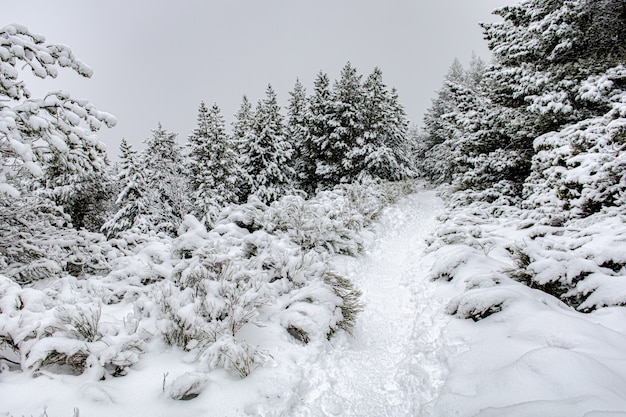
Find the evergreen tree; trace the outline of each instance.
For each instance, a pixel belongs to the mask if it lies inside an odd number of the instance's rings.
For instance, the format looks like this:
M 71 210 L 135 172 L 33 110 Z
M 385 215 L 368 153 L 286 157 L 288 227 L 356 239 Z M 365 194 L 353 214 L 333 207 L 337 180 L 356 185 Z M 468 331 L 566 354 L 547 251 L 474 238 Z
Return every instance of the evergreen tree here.
M 148 181 L 145 175 L 145 168 L 139 155 L 126 140 L 122 139 L 120 146 L 120 170 L 116 179 L 122 188 L 117 197 L 116 203 L 119 207 L 118 211 L 102 227 L 102 232 L 109 238 L 119 237 L 122 232 L 133 229 L 141 233 L 148 233 L 152 226 L 152 221 L 154 197 L 148 188 Z
M 238 191 L 238 199 L 241 203 L 245 203 L 252 191 L 252 179 L 249 173 L 251 166 L 250 156 L 252 152 L 252 148 L 255 141 L 254 120 L 255 116 L 248 98 L 244 94 L 240 108 L 236 115 L 236 119 L 233 125 L 233 146 L 238 151 L 237 162 L 241 172 L 239 178 L 236 183 L 236 188 Z
M 508 188 L 520 192 L 519 186 L 528 173 L 529 164 L 527 131 L 523 126 L 527 118 L 516 110 L 503 107 L 491 98 L 492 87 L 485 79 L 485 64 L 473 54 L 468 71 L 463 69 L 458 60 L 454 61 L 432 106 L 425 116 L 426 151 L 420 167 L 425 175 L 432 180 L 452 183 L 458 188 L 487 188 L 498 181 L 510 181 L 518 185 Z
M 285 135 L 285 127 L 275 93 L 272 87 L 268 85 L 265 99 L 259 102 L 255 111 L 254 128 L 254 141 L 248 144 L 247 164 L 245 168 L 251 180 L 251 190 L 253 194 L 266 203 L 276 200 L 293 189 L 293 181 L 295 174 L 291 165 L 293 151 Z
M 424 118 L 424 157 L 420 164 L 423 174 L 433 181 L 438 182 L 442 181 L 451 182 L 459 170 L 458 160 L 460 153 L 458 142 L 464 133 L 463 127 L 459 119 L 459 107 L 461 99 L 459 95 L 463 88 L 466 78 L 465 72 L 459 60 L 455 58 L 445 77 L 442 87 L 437 93 L 437 97 L 432 100 L 431 106 L 426 112 Z
M 528 142 L 544 133 L 557 130 L 564 125 L 607 111 L 608 107 L 597 106 L 599 103 L 587 100 L 579 94 L 580 85 L 591 75 L 601 73 L 626 61 L 626 30 L 623 0 L 586 0 L 552 1 L 530 0 L 517 5 L 504 7 L 494 12 L 503 18 L 502 22 L 483 25 L 485 36 L 494 55 L 496 64 L 486 73 L 493 88 L 493 100 L 506 107 L 521 109 L 527 116 Z
M 24 26 L 13 24 L 0 28 L 0 150 L 0 263 L 3 273 L 22 285 L 38 279 L 68 274 L 67 266 L 81 256 L 88 257 L 91 242 L 84 238 L 90 234 L 69 228 L 71 219 L 50 197 L 65 205 L 65 209 L 74 217 L 75 227 L 95 227 L 95 223 L 89 223 L 92 212 L 97 209 L 93 203 L 102 179 L 106 180 L 108 164 L 104 146 L 97 137 L 95 132 L 103 126 L 112 127 L 116 124 L 115 117 L 98 110 L 86 100 L 76 99 L 61 91 L 50 92 L 42 98 L 32 97 L 25 81 L 19 78 L 23 70 L 30 69 L 34 76 L 43 79 L 56 77 L 61 67 L 68 68 L 88 79 L 93 71 L 75 56 L 67 46 L 46 44 L 44 37 L 30 32 Z M 89 212 L 82 210 L 81 201 L 84 197 L 89 204 Z M 50 180 L 51 190 L 42 188 Z M 58 172 L 60 176 L 54 180 L 51 175 Z
M 77 229 L 85 228 L 90 231 L 99 231 L 103 224 L 114 209 L 115 187 L 109 169 L 81 171 L 68 170 L 67 166 L 55 159 L 54 161 L 47 161 L 44 175 L 37 184 L 38 191 L 50 199 L 56 204 L 63 208 L 64 212 L 70 216 L 73 227 Z
M 332 188 L 335 184 L 351 182 L 357 177 L 359 172 L 350 152 L 353 148 L 363 146 L 364 142 L 363 135 L 363 92 L 361 84 L 361 76 L 357 74 L 356 69 L 348 62 L 341 71 L 340 79 L 334 84 L 331 94 L 331 114 L 328 123 L 331 128 L 329 135 L 324 137 L 315 138 L 318 142 L 316 147 L 319 151 L 316 173 L 320 185 L 324 188 Z
M 305 138 L 304 150 L 302 154 L 302 168 L 300 174 L 302 188 L 310 194 L 314 193 L 320 186 L 320 177 L 317 172 L 317 164 L 325 159 L 321 154 L 331 155 L 330 150 L 330 135 L 332 131 L 331 121 L 332 115 L 332 109 L 330 85 L 328 75 L 320 71 L 318 74 L 314 83 L 314 90 L 313 94 L 309 99 L 309 104 L 306 118 L 306 122 L 308 129 L 308 134 Z
M 236 183 L 239 176 L 236 153 L 225 129 L 225 122 L 217 103 L 208 110 L 204 103 L 200 104 L 198 115 L 198 125 L 189 138 L 189 153 L 187 164 L 193 199 L 194 210 L 201 217 L 205 217 L 206 224 L 211 224 L 221 208 L 238 201 L 236 190 Z
M 153 230 L 157 232 L 163 232 L 171 236 L 175 236 L 179 225 L 184 215 L 190 212 L 188 190 L 188 183 L 183 169 L 182 158 L 176 140 L 177 135 L 164 129 L 160 122 L 157 128 L 152 131 L 152 137 L 146 140 L 146 147 L 142 153 L 142 158 L 144 162 L 148 181 L 148 187 L 155 197 L 153 215 Z
M 353 147 L 348 154 L 359 176 L 367 176 L 391 180 L 399 180 L 410 174 L 408 154 L 407 135 L 408 125 L 404 111 L 398 100 L 397 92 L 388 90 L 382 79 L 382 71 L 376 67 L 363 85 L 364 96 L 363 105 L 363 128 L 362 145 Z
M 307 166 L 311 164 L 307 143 L 308 142 L 309 130 L 307 117 L 308 115 L 308 100 L 306 94 L 306 90 L 299 80 L 296 80 L 293 91 L 290 92 L 290 96 L 288 109 L 287 132 L 287 138 L 293 150 L 293 167 L 296 173 L 296 182 L 302 189 L 307 180 Z
M 437 97 L 432 100 L 431 106 L 426 112 L 424 116 L 424 126 L 427 133 L 428 149 L 442 143 L 448 139 L 456 135 L 456 128 L 453 121 L 450 120 L 450 115 L 457 111 L 453 89 L 464 82 L 465 76 L 465 72 L 459 60 L 455 58 L 445 77 L 442 87 L 437 91 Z
M 93 172 L 104 172 L 107 165 L 105 147 L 94 134 L 103 124 L 111 128 L 117 122 L 111 115 L 97 110 L 87 101 L 74 99 L 60 91 L 49 93 L 42 99 L 32 98 L 26 84 L 19 78 L 18 67 L 30 68 L 34 76 L 44 79 L 57 76 L 59 67 L 68 67 L 83 77 L 90 77 L 93 71 L 74 56 L 68 47 L 61 45 L 45 45 L 45 37 L 30 33 L 26 27 L 14 24 L 0 28 L 0 42 L 4 51 L 0 63 L 0 99 L 2 110 L 0 114 L 0 132 L 4 139 L 0 141 L 0 192 L 16 197 L 19 192 L 19 184 L 25 173 L 40 178 L 45 171 L 47 162 L 52 162 L 65 173 L 81 175 Z

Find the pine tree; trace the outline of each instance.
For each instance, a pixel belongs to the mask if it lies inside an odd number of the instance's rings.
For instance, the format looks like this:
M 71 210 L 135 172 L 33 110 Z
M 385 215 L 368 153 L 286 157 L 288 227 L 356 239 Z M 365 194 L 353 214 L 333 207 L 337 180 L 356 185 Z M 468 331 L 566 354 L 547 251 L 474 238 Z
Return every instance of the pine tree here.
M 26 83 L 20 77 L 23 69 L 30 69 L 34 76 L 43 79 L 56 77 L 61 67 L 69 68 L 81 76 L 89 78 L 93 71 L 75 56 L 67 46 L 46 44 L 44 37 L 30 32 L 24 26 L 13 24 L 0 28 L 0 190 L 0 265 L 3 274 L 22 284 L 67 273 L 65 269 L 71 260 L 90 252 L 89 234 L 69 228 L 71 219 L 50 197 L 64 197 L 59 199 L 71 213 L 77 226 L 93 227 L 80 205 L 80 199 L 87 196 L 89 203 L 93 203 L 94 187 L 98 178 L 106 178 L 108 165 L 104 146 L 95 133 L 103 126 L 112 127 L 116 124 L 115 117 L 98 110 L 86 100 L 76 99 L 61 91 L 50 92 L 42 98 L 32 97 Z M 42 188 L 54 171 L 62 175 L 50 185 L 54 187 L 48 191 Z
M 0 100 L 3 110 L 0 114 L 0 133 L 5 139 L 0 142 L 0 193 L 18 196 L 18 183 L 26 174 L 39 177 L 44 173 L 47 161 L 52 161 L 66 173 L 76 174 L 105 171 L 107 165 L 105 147 L 94 134 L 103 124 L 111 128 L 117 122 L 111 115 L 99 111 L 87 101 L 74 99 L 60 91 L 49 93 L 42 99 L 31 98 L 30 92 L 19 76 L 18 68 L 30 68 L 34 76 L 44 79 L 57 76 L 59 67 L 67 67 L 84 77 L 90 77 L 93 71 L 74 56 L 68 47 L 61 45 L 45 45 L 45 37 L 30 33 L 26 27 L 14 24 L 0 29 L 0 42 L 4 51 L 0 63 Z
M 432 181 L 439 182 L 451 182 L 459 171 L 458 160 L 460 153 L 458 142 L 464 133 L 464 128 L 458 119 L 459 105 L 460 99 L 457 94 L 465 81 L 465 72 L 459 60 L 455 58 L 444 79 L 443 86 L 437 91 L 437 97 L 432 100 L 431 106 L 424 115 L 424 158 L 419 164 L 423 174 Z
M 356 178 L 359 172 L 350 153 L 353 148 L 363 146 L 364 142 L 363 135 L 363 92 L 361 84 L 361 77 L 349 62 L 342 69 L 340 78 L 333 86 L 331 94 L 331 113 L 329 123 L 331 130 L 329 135 L 318 139 L 317 147 L 320 152 L 316 172 L 320 185 L 324 188 L 330 188 L 337 184 L 350 182 Z
M 424 124 L 428 143 L 426 147 L 431 148 L 444 142 L 457 135 L 457 127 L 451 117 L 453 113 L 457 111 L 457 106 L 453 92 L 456 87 L 464 82 L 465 78 L 465 72 L 459 60 L 455 58 L 445 77 L 442 87 L 437 93 L 437 97 L 432 100 L 431 106 L 426 112 L 424 116 Z
M 487 76 L 491 81 L 493 89 L 493 98 L 497 103 L 510 108 L 521 108 L 527 115 L 527 130 L 530 134 L 527 140 L 531 141 L 543 133 L 554 131 L 567 124 L 609 110 L 579 95 L 580 85 L 591 75 L 601 73 L 626 61 L 626 30 L 623 0 L 608 0 L 604 1 L 588 0 L 552 1 L 530 0 L 517 5 L 504 7 L 494 12 L 503 18 L 502 22 L 483 25 L 486 39 L 495 57 L 496 65 L 488 71 Z
M 306 188 L 307 178 L 307 166 L 311 164 L 310 157 L 308 153 L 307 145 L 309 134 L 309 129 L 307 117 L 308 113 L 308 100 L 306 94 L 306 90 L 299 80 L 296 81 L 294 88 L 290 93 L 288 110 L 287 131 L 287 138 L 293 150 L 293 167 L 296 173 L 296 183 L 302 188 Z
M 281 114 L 276 95 L 272 87 L 268 85 L 265 99 L 259 102 L 255 111 L 254 128 L 254 141 L 249 146 L 248 163 L 245 168 L 252 182 L 251 192 L 262 201 L 268 203 L 279 198 L 292 190 L 295 173 L 291 165 L 293 151 L 285 136 L 285 128 L 283 118 Z
M 352 161 L 358 176 L 367 176 L 389 180 L 399 180 L 410 173 L 409 167 L 410 163 L 408 156 L 407 135 L 408 125 L 404 111 L 398 100 L 397 92 L 388 90 L 382 79 L 382 71 L 376 67 L 363 85 L 364 96 L 363 103 L 363 145 L 354 147 L 347 153 Z
M 145 168 L 139 155 L 126 140 L 122 139 L 120 146 L 120 170 L 116 180 L 123 187 L 117 197 L 116 203 L 119 207 L 118 211 L 102 227 L 102 231 L 109 239 L 118 237 L 124 232 L 133 229 L 141 233 L 149 233 L 153 223 L 152 219 L 154 198 L 148 187 L 148 180 L 145 176 Z
M 148 187 L 155 195 L 154 207 L 152 220 L 154 231 L 163 232 L 171 236 L 175 236 L 179 225 L 184 215 L 190 212 L 188 190 L 188 183 L 183 169 L 182 158 L 176 140 L 177 135 L 164 129 L 160 122 L 156 129 L 152 130 L 152 137 L 146 140 L 146 147 L 142 153 L 142 158 L 144 162 L 148 181 Z
M 201 102 L 198 113 L 198 125 L 189 138 L 189 153 L 187 164 L 194 204 L 194 211 L 201 217 L 205 217 L 206 224 L 212 224 L 218 212 L 224 207 L 238 201 L 236 186 L 237 181 L 240 176 L 237 163 L 237 157 L 231 141 L 225 130 L 225 122 L 219 107 L 215 104 L 209 109 Z
M 521 184 L 528 171 L 528 146 L 512 145 L 527 143 L 524 139 L 528 133 L 522 126 L 526 119 L 523 115 L 499 105 L 490 97 L 491 87 L 484 79 L 485 67 L 481 60 L 474 55 L 471 60 L 469 70 L 463 69 L 458 60 L 454 61 L 432 106 L 426 114 L 424 119 L 426 139 L 426 151 L 420 167 L 425 175 L 432 180 L 452 183 L 458 188 L 486 188 L 497 182 L 504 180 Z
M 109 169 L 81 171 L 68 170 L 64 163 L 56 159 L 46 162 L 44 175 L 37 183 L 37 192 L 41 193 L 58 205 L 63 208 L 64 212 L 70 216 L 73 227 L 77 229 L 85 228 L 90 231 L 98 231 L 111 213 L 115 196 L 115 185 L 111 177 Z
M 309 104 L 306 119 L 308 130 L 302 155 L 301 184 L 304 190 L 311 194 L 315 192 L 320 186 L 321 178 L 317 172 L 318 164 L 324 160 L 323 154 L 330 155 L 330 135 L 332 131 L 331 120 L 332 114 L 332 109 L 330 83 L 328 75 L 320 71 L 318 74 L 314 83 L 314 90 L 313 94 L 309 99 Z
M 245 203 L 252 192 L 252 179 L 248 172 L 251 167 L 250 157 L 253 145 L 256 141 L 254 129 L 254 120 L 255 116 L 248 98 L 244 94 L 240 108 L 236 115 L 236 119 L 233 125 L 233 145 L 238 152 L 237 163 L 241 172 L 240 176 L 236 183 L 236 186 L 239 202 Z

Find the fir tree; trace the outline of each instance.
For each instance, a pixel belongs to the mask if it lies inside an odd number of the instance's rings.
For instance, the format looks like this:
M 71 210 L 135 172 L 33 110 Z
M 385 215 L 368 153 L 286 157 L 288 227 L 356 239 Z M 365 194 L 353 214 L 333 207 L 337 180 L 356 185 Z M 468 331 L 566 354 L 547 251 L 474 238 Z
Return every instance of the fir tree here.
M 272 87 L 268 85 L 265 99 L 259 102 L 255 111 L 254 128 L 254 141 L 249 145 L 246 170 L 251 180 L 251 190 L 261 201 L 268 203 L 279 198 L 292 190 L 295 173 L 291 167 L 291 163 L 293 151 L 285 136 L 285 127 L 275 93 Z
M 56 204 L 63 208 L 64 212 L 70 216 L 73 227 L 77 229 L 85 228 L 90 231 L 99 231 L 103 224 L 114 209 L 114 203 L 116 186 L 111 179 L 110 169 L 79 171 L 68 170 L 67 166 L 55 158 L 53 161 L 46 161 L 46 168 L 43 176 L 37 184 L 38 191 L 49 198 Z
M 212 224 L 221 208 L 238 201 L 236 190 L 236 184 L 239 177 L 237 157 L 230 139 L 225 131 L 225 121 L 216 103 L 209 110 L 202 102 L 198 112 L 198 125 L 189 138 L 189 155 L 187 161 L 188 170 L 195 211 L 200 217 L 205 217 L 206 224 Z
M 307 180 L 307 166 L 311 164 L 309 151 L 307 147 L 309 132 L 309 128 L 307 119 L 308 111 L 308 102 L 304 86 L 297 80 L 293 90 L 290 95 L 288 110 L 287 131 L 287 138 L 293 150 L 293 167 L 296 173 L 296 181 L 302 189 Z
M 407 135 L 408 125 L 404 111 L 398 100 L 396 90 L 390 92 L 384 84 L 382 78 L 382 71 L 376 67 L 363 85 L 364 98 L 363 103 L 363 128 L 362 145 L 353 147 L 348 154 L 359 176 L 367 176 L 389 180 L 398 180 L 410 174 L 408 154 Z
M 171 236 L 175 236 L 179 225 L 184 215 L 190 211 L 188 195 L 188 184 L 183 169 L 182 158 L 176 140 L 177 135 L 164 129 L 160 122 L 156 129 L 152 130 L 152 137 L 146 140 L 146 147 L 141 155 L 145 165 L 149 189 L 154 192 L 155 197 L 153 215 L 153 226 L 155 231 L 165 233 Z
M 141 233 L 147 233 L 151 229 L 152 223 L 153 198 L 150 194 L 148 187 L 148 181 L 145 175 L 145 168 L 138 154 L 126 140 L 122 139 L 120 146 L 120 170 L 116 179 L 122 188 L 117 197 L 116 203 L 119 207 L 118 211 L 102 227 L 102 232 L 109 238 L 119 237 L 123 232 L 133 229 Z
M 241 171 L 239 178 L 236 183 L 236 188 L 238 191 L 238 199 L 241 203 L 245 203 L 252 191 L 252 179 L 248 172 L 251 167 L 250 155 L 252 147 L 255 142 L 254 119 L 255 116 L 248 98 L 244 94 L 240 108 L 236 115 L 236 119 L 233 125 L 233 147 L 238 151 L 237 163 Z
M 68 47 L 61 45 L 45 45 L 45 37 L 30 33 L 26 27 L 14 24 L 0 29 L 0 42 L 3 46 L 3 55 L 0 61 L 0 71 L 2 81 L 0 85 L 0 100 L 3 110 L 0 114 L 1 134 L 5 139 L 0 141 L 0 192 L 16 197 L 19 192 L 19 183 L 26 174 L 41 178 L 48 162 L 53 162 L 62 172 L 80 175 L 92 172 L 104 172 L 107 165 L 105 147 L 94 134 L 103 124 L 111 128 L 117 122 L 111 115 L 99 111 L 87 101 L 74 99 L 60 91 L 49 93 L 42 99 L 32 98 L 30 92 L 23 81 L 19 79 L 19 67 L 31 68 L 33 75 L 43 79 L 57 76 L 59 67 L 70 68 L 83 77 L 90 77 L 93 71 L 73 55 Z
M 326 137 L 317 138 L 318 142 L 317 146 L 319 150 L 316 174 L 323 188 L 330 188 L 337 184 L 350 182 L 357 177 L 359 172 L 349 151 L 356 147 L 363 146 L 363 92 L 361 84 L 361 78 L 354 67 L 348 62 L 341 71 L 340 79 L 334 84 L 331 94 L 331 116 L 328 122 L 331 129 L 330 134 Z
M 513 146 L 514 143 L 522 144 L 528 132 L 522 127 L 525 117 L 498 104 L 490 96 L 490 86 L 484 82 L 484 63 L 473 56 L 469 70 L 465 71 L 455 59 L 444 81 L 443 86 L 424 119 L 427 147 L 421 166 L 422 171 L 432 180 L 454 183 L 457 188 L 486 188 L 499 181 L 504 180 L 520 183 L 528 172 L 527 156 L 528 146 Z
M 459 60 L 455 58 L 445 77 L 442 87 L 437 91 L 437 97 L 432 100 L 431 106 L 426 112 L 424 116 L 424 123 L 425 131 L 427 135 L 426 140 L 427 141 L 426 148 L 429 149 L 446 141 L 456 136 L 458 128 L 452 116 L 457 110 L 456 98 L 454 95 L 455 88 L 463 83 L 465 79 L 465 72 Z M 430 176 L 434 173 L 426 172 Z
M 612 67 L 624 63 L 626 59 L 626 30 L 623 0 L 608 0 L 604 1 L 588 0 L 552 1 L 530 0 L 517 5 L 504 7 L 494 12 L 503 18 L 503 22 L 483 24 L 486 40 L 496 59 L 496 64 L 486 73 L 493 86 L 493 98 L 497 103 L 510 108 L 519 108 L 527 114 L 528 141 L 544 133 L 557 130 L 565 125 L 599 113 L 608 111 L 608 107 L 599 106 L 579 95 L 579 86 L 591 75 L 601 73 Z
M 327 74 L 320 71 L 318 74 L 314 83 L 314 90 L 313 94 L 309 99 L 309 104 L 306 119 L 308 130 L 302 155 L 302 168 L 300 172 L 301 184 L 303 188 L 310 194 L 315 192 L 320 186 L 320 177 L 317 172 L 317 166 L 319 162 L 324 160 L 323 154 L 330 155 L 330 135 L 332 131 L 331 121 L 332 113 L 330 82 Z
M 0 177 L 0 264 L 3 274 L 22 284 L 67 273 L 66 268 L 71 259 L 76 260 L 77 253 L 89 253 L 87 233 L 69 229 L 71 219 L 50 197 L 63 204 L 73 216 L 76 227 L 96 227 L 88 221 L 91 214 L 83 210 L 81 199 L 85 198 L 91 209 L 97 210 L 93 203 L 99 191 L 96 187 L 105 185 L 108 165 L 104 144 L 97 138 L 96 133 L 102 126 L 112 127 L 116 124 L 115 117 L 98 110 L 86 100 L 76 99 L 61 91 L 50 92 L 42 98 L 32 97 L 25 81 L 19 78 L 23 70 L 30 69 L 34 76 L 43 79 L 57 77 L 60 68 L 69 68 L 82 77 L 91 78 L 92 70 L 75 56 L 67 46 L 47 44 L 43 36 L 31 33 L 25 26 L 14 24 L 0 28 L 0 43 L 2 52 L 0 62 Z M 50 190 L 42 189 L 46 182 L 50 181 Z M 55 173 L 61 174 L 57 179 L 51 177 Z

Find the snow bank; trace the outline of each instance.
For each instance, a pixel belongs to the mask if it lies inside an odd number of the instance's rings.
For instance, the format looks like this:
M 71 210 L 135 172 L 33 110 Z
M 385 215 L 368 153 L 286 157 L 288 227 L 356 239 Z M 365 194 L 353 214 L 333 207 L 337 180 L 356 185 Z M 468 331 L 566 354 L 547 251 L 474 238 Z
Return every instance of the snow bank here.
M 477 193 L 467 196 L 455 195 L 442 225 L 430 241 L 430 254 L 436 261 L 429 275 L 452 294 L 446 312 L 457 318 L 447 328 L 446 343 L 463 347 L 458 353 L 448 357 L 450 372 L 437 400 L 432 403 L 432 415 L 483 416 L 562 416 L 621 415 L 626 412 L 626 368 L 622 353 L 626 347 L 626 328 L 621 322 L 626 316 L 626 267 L 626 232 L 624 208 L 607 206 L 598 212 L 581 217 L 545 206 L 520 208 L 500 201 L 487 203 Z M 552 214 L 548 217 L 541 217 L 547 210 Z

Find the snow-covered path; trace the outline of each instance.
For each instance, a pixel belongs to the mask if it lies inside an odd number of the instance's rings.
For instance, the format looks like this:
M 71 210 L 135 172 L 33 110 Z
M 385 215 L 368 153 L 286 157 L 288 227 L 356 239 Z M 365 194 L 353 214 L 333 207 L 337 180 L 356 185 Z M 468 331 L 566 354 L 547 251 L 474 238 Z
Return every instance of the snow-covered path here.
M 433 399 L 442 383 L 446 370 L 439 354 L 441 349 L 439 337 L 448 319 L 443 313 L 443 303 L 434 298 L 434 285 L 424 279 L 431 265 L 423 256 L 425 241 L 436 225 L 436 217 L 443 205 L 433 191 L 424 190 L 411 195 L 385 211 L 381 216 L 375 236 L 363 257 L 338 259 L 336 266 L 338 271 L 350 277 L 362 289 L 365 308 L 359 319 L 354 338 L 338 338 L 333 341 L 333 348 L 325 352 L 316 362 L 309 364 L 304 374 L 307 385 L 302 402 L 292 414 L 300 416 L 407 416 L 428 415 L 425 405 Z

